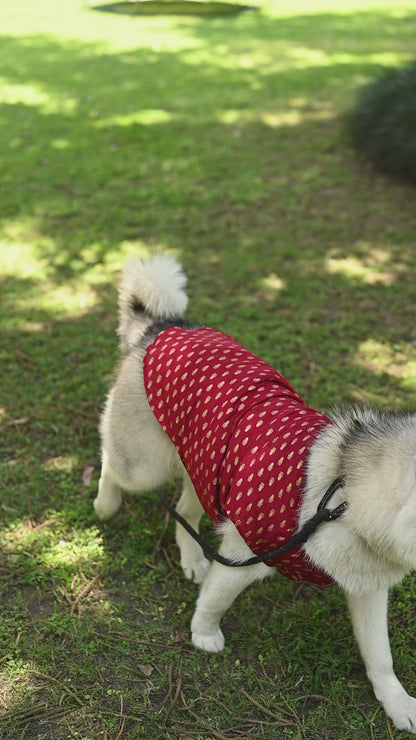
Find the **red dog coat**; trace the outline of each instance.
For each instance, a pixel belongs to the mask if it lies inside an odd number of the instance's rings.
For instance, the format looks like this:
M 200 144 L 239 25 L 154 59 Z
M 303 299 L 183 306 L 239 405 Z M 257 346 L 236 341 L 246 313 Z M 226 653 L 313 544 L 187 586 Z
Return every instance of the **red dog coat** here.
M 319 433 L 330 421 L 325 415 L 308 407 L 286 379 L 265 362 L 219 331 L 205 328 L 191 329 L 173 327 L 162 331 L 147 349 L 144 361 L 144 380 L 149 403 L 155 416 L 176 447 L 205 511 L 215 524 L 225 517 L 230 519 L 253 552 L 259 554 L 275 549 L 288 540 L 296 531 L 309 450 Z M 328 575 L 312 566 L 300 548 L 295 548 L 284 555 L 267 563 L 294 581 L 302 581 L 322 586 L 332 585 L 333 581 Z

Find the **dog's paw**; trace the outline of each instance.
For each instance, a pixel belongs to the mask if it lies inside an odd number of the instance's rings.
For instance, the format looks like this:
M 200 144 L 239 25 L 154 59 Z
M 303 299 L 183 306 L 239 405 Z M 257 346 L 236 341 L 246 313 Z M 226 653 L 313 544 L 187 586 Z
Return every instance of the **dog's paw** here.
M 386 712 L 393 722 L 397 729 L 406 731 L 413 734 L 416 734 L 416 699 L 410 696 L 405 691 L 404 693 L 393 702 L 384 703 L 384 707 Z
M 215 653 L 222 651 L 224 647 L 225 642 L 224 637 L 222 632 L 219 628 L 218 631 L 212 634 L 200 634 L 193 632 L 192 635 L 192 642 L 194 646 L 200 649 L 208 652 Z
M 95 498 L 93 503 L 94 509 L 96 513 L 100 520 L 104 520 L 108 519 L 116 513 L 120 507 L 122 500 L 121 495 L 119 492 L 118 495 L 112 497 L 111 500 L 105 499 L 99 495 Z
M 201 555 L 201 557 L 192 560 L 183 558 L 181 560 L 181 566 L 186 578 L 193 581 L 196 584 L 202 584 L 206 576 L 210 566 L 210 561 Z

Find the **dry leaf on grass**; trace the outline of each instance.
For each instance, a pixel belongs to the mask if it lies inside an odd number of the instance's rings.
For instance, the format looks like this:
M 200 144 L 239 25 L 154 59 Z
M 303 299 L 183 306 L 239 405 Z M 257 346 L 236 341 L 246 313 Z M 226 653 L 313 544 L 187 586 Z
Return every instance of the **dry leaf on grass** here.
M 87 466 L 84 470 L 82 476 L 82 481 L 84 485 L 85 486 L 89 486 L 91 482 L 92 475 L 94 471 L 94 467 L 92 466 Z
M 150 676 L 151 676 L 154 671 L 154 667 L 150 665 L 138 664 L 138 668 L 140 671 L 140 672 L 149 677 Z

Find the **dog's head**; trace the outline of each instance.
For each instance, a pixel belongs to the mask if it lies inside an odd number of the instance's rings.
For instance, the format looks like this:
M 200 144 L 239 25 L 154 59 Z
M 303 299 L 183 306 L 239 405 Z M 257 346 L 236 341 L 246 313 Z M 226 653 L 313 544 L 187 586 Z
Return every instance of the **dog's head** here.
M 416 568 L 416 414 L 383 413 L 367 410 L 359 410 L 354 418 L 352 427 L 344 449 L 342 465 L 344 472 L 350 520 L 356 530 L 374 552 L 390 561 L 411 568 Z

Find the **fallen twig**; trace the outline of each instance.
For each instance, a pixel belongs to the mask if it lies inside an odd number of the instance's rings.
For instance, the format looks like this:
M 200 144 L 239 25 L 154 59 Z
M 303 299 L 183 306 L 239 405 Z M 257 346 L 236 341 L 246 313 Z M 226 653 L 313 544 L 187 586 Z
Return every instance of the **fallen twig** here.
M 70 617 L 74 616 L 74 612 L 82 598 L 84 598 L 98 580 L 100 578 L 100 574 L 97 574 L 87 583 L 85 585 L 80 591 L 74 601 L 71 607 L 70 612 Z
M 387 729 L 389 736 L 390 740 L 395 740 L 393 733 L 392 726 L 391 722 L 389 718 L 387 718 Z
M 93 586 L 100 578 L 100 574 L 97 574 L 81 588 L 74 600 L 64 586 L 58 588 L 60 592 L 70 606 L 70 616 L 74 618 L 75 611 L 79 605 L 81 600 L 89 593 Z M 71 583 L 71 589 L 74 590 L 76 583 L 76 575 Z
M 295 723 L 292 721 L 287 719 L 285 720 L 280 719 L 276 713 L 276 712 L 270 710 L 259 702 L 248 692 L 243 688 L 239 690 L 245 695 L 247 699 L 265 714 L 270 717 L 278 724 L 281 726 L 293 726 Z
M 170 648 L 174 648 L 178 649 L 179 644 L 175 642 L 168 644 L 148 641 L 135 638 L 131 638 L 123 633 L 113 632 L 104 635 L 94 630 L 93 633 L 102 639 L 108 638 L 112 638 L 116 640 L 123 640 L 133 645 L 143 645 L 149 647 L 161 648 L 165 649 Z M 183 649 L 183 646 L 180 648 Z
M 165 719 L 165 723 L 167 722 L 177 701 L 180 694 L 181 689 L 182 685 L 182 676 L 183 656 L 180 661 L 178 670 L 178 674 L 175 693 L 169 707 L 166 712 Z M 171 688 L 171 674 L 170 679 L 169 695 L 173 694 L 172 693 Z
M 84 702 L 70 689 L 68 687 L 65 683 L 53 677 L 38 671 L 32 668 L 32 674 L 42 678 L 45 680 L 50 681 L 59 685 L 63 689 L 65 693 L 75 700 L 80 706 L 84 706 Z

